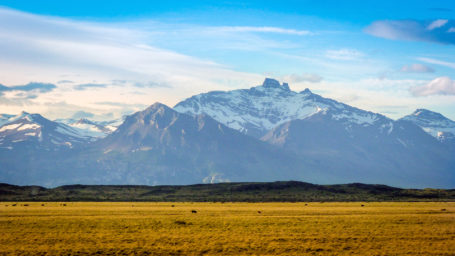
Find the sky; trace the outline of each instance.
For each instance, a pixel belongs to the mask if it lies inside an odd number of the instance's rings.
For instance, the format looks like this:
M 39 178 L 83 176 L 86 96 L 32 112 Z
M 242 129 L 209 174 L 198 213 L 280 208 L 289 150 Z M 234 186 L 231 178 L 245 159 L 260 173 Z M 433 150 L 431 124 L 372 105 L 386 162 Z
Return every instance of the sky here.
M 143 109 L 157 101 L 172 106 L 189 96 L 215 90 L 229 90 L 252 87 L 261 84 L 265 77 L 271 77 L 283 82 L 288 82 L 291 89 L 297 91 L 307 88 L 319 94 L 362 109 L 380 113 L 395 119 L 411 113 L 418 108 L 428 108 L 455 120 L 455 18 L 455 2 L 449 1 L 287 1 L 97 1 L 80 0 L 76 1 L 32 1 L 0 0 L 0 113 L 17 114 L 23 111 L 40 114 L 51 119 L 88 117 L 95 120 L 114 119 Z

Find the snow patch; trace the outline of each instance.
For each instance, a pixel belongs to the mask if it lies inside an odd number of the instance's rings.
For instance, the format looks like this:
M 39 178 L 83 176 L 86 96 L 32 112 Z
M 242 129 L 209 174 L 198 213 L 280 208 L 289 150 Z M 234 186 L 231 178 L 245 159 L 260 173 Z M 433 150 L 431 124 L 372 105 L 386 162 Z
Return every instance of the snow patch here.
M 15 124 L 5 125 L 0 128 L 0 132 L 6 131 L 9 130 L 13 130 L 17 128 L 23 124 L 19 123 L 17 124 Z
M 22 130 L 33 129 L 37 129 L 41 127 L 40 125 L 33 123 L 31 124 L 24 124 L 17 129 L 18 131 Z

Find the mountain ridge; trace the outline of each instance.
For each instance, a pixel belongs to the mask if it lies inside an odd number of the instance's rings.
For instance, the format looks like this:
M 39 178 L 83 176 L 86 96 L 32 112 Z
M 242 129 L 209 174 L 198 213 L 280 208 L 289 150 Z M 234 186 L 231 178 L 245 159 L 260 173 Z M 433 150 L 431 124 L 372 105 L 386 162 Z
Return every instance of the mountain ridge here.
M 6 148 L 2 146 L 7 136 L 22 135 L 17 130 L 21 125 L 9 122 L 0 127 L 12 134 L 0 133 L 0 176 L 1 180 L 19 184 L 36 183 L 50 186 L 68 183 L 103 184 L 184 184 L 201 182 L 298 180 L 321 184 L 359 182 L 384 184 L 405 187 L 455 187 L 455 144 L 448 140 L 439 141 L 414 120 L 401 119 L 393 120 L 383 115 L 363 110 L 314 94 L 308 89 L 298 93 L 291 91 L 288 85 L 272 79 L 266 79 L 262 85 L 246 89 L 223 92 L 211 92 L 194 96 L 177 104 L 174 109 L 158 102 L 127 117 L 116 130 L 98 138 L 86 138 L 77 146 L 55 147 L 55 143 L 48 146 L 38 143 L 27 150 L 17 146 L 12 138 Z M 233 115 L 234 125 L 227 119 L 217 120 L 229 113 Z M 60 124 L 46 119 L 51 131 Z M 190 106 L 194 111 L 183 111 L 179 106 Z M 194 109 L 202 105 L 205 109 L 199 113 Z

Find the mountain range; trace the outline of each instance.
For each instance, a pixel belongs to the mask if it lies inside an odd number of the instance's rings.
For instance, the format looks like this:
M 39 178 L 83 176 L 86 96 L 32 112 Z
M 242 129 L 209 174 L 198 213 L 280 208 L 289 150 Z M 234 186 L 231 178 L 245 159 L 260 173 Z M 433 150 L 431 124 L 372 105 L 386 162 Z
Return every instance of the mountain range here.
M 252 88 L 229 91 L 214 91 L 193 96 L 177 104 L 173 108 L 157 103 L 124 119 L 107 122 L 95 122 L 87 119 L 73 120 L 63 119 L 51 121 L 38 114 L 22 113 L 18 116 L 0 115 L 0 181 L 6 183 L 51 186 L 66 184 L 141 184 L 145 185 L 210 183 L 219 182 L 297 180 L 321 184 L 360 182 L 406 187 L 423 188 L 427 187 L 450 188 L 455 187 L 455 122 L 438 113 L 420 108 L 408 116 L 394 120 L 380 114 L 359 109 L 313 93 L 309 89 L 299 92 L 292 91 L 286 83 L 280 84 L 277 80 L 266 78 L 263 84 Z

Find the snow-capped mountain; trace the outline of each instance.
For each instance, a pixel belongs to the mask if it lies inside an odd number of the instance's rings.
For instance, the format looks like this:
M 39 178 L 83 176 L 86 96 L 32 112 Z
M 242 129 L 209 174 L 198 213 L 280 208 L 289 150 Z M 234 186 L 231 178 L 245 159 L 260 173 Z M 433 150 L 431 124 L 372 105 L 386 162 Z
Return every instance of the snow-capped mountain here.
M 377 183 L 405 187 L 441 187 L 446 188 L 455 186 L 455 147 L 440 136 L 431 136 L 428 129 L 437 127 L 437 131 L 449 134 L 452 123 L 436 113 L 419 110 L 414 114 L 396 121 L 379 114 L 359 109 L 315 94 L 307 89 L 301 92 L 292 92 L 287 84 L 281 84 L 272 79 L 266 79 L 263 84 L 249 89 L 220 92 L 211 92 L 194 96 L 177 104 L 175 110 L 158 103 L 126 117 L 125 121 L 114 131 L 104 137 L 100 136 L 96 141 L 80 133 L 81 129 L 101 129 L 112 123 L 99 123 L 83 120 L 67 122 L 75 127 L 50 121 L 38 115 L 23 114 L 17 117 L 5 117 L 9 122 L 0 127 L 0 180 L 17 184 L 42 184 L 50 186 L 75 183 L 96 184 L 187 184 L 202 182 L 298 180 L 321 184 L 358 182 Z M 71 146 L 77 143 L 82 147 Z
M 331 111 L 314 114 L 307 118 L 290 121 L 278 126 L 264 136 L 262 140 L 279 147 L 288 152 L 296 154 L 305 159 L 311 159 L 319 163 L 317 175 L 324 175 L 323 180 L 334 179 L 334 183 L 356 181 L 369 183 L 373 182 L 391 184 L 397 182 L 402 186 L 433 186 L 444 183 L 449 185 L 455 182 L 455 159 L 450 149 L 426 133 L 419 127 L 411 122 L 404 120 L 392 121 L 385 123 L 378 122 L 368 125 L 350 123 L 348 127 L 344 121 L 333 118 Z
M 216 91 L 197 95 L 187 99 L 177 104 L 174 108 L 177 112 L 192 114 L 206 114 L 229 127 L 243 132 L 254 137 L 259 138 L 263 136 L 269 131 L 279 125 L 292 120 L 299 119 L 303 119 L 320 112 L 333 111 L 333 119 L 342 120 L 346 122 L 368 126 L 379 122 L 384 125 L 384 129 L 392 129 L 391 125 L 391 120 L 379 114 L 361 110 L 333 100 L 325 98 L 311 92 L 308 88 L 300 92 L 291 91 L 287 83 L 280 84 L 277 80 L 266 78 L 262 85 L 250 88 L 230 91 Z
M 206 115 L 191 116 L 179 113 L 162 104 L 157 103 L 144 110 L 128 116 L 123 124 L 113 133 L 79 150 L 66 151 L 64 155 L 57 152 L 49 155 L 39 155 L 39 162 L 29 157 L 13 160 L 9 157 L 2 160 L 4 154 L 0 154 L 0 161 L 16 171 L 7 173 L 0 165 L 0 176 L 3 182 L 7 180 L 16 183 L 30 182 L 51 185 L 76 183 L 91 184 L 177 184 L 206 183 L 226 181 L 261 181 L 297 178 L 303 179 L 305 171 L 305 162 L 297 159 L 264 142 L 260 141 L 221 124 Z M 293 166 L 299 166 L 299 172 L 295 174 Z
M 54 120 L 67 125 L 77 130 L 81 134 L 87 137 L 91 137 L 94 140 L 104 137 L 116 130 L 118 125 L 119 125 L 117 120 L 111 121 L 105 121 L 99 122 L 90 120 L 85 118 L 82 118 L 78 120 L 72 119 L 60 119 Z
M 54 149 L 60 146 L 68 147 L 70 148 L 77 144 L 81 144 L 87 142 L 90 138 L 80 133 L 75 129 L 63 124 L 51 121 L 38 114 L 31 114 L 24 112 L 16 116 L 9 118 L 8 122 L 0 126 L 0 147 L 11 149 L 24 146 L 29 147 L 37 147 L 49 149 Z
M 447 141 L 451 140 L 455 141 L 455 121 L 451 120 L 439 113 L 424 109 L 417 109 L 411 114 L 400 119 L 410 121 L 419 126 L 425 131 L 432 136 L 436 138 L 441 141 Z

